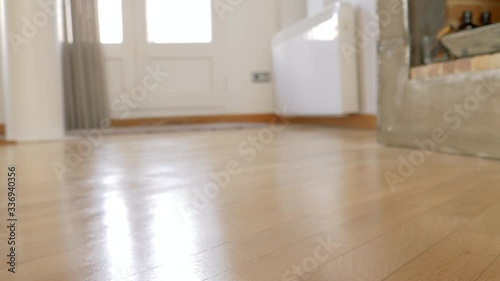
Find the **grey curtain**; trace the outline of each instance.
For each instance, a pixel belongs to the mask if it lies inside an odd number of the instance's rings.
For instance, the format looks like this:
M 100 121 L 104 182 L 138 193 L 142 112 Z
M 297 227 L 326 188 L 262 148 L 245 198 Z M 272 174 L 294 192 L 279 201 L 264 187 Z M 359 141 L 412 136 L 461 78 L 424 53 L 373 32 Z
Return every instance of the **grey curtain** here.
M 100 128 L 102 123 L 108 118 L 108 104 L 107 89 L 102 48 L 100 41 L 97 0 L 65 0 L 64 15 L 65 15 L 66 39 L 63 45 L 64 66 L 64 83 L 65 97 L 66 125 L 68 130 L 78 130 L 85 129 Z

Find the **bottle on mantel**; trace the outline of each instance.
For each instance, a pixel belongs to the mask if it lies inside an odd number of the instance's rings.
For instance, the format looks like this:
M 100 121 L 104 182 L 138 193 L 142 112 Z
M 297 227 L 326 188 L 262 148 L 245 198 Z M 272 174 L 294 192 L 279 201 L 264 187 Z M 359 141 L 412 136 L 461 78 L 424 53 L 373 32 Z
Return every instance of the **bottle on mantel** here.
M 482 26 L 490 25 L 492 23 L 491 18 L 491 13 L 488 11 L 486 11 L 481 14 L 481 22 Z
M 460 26 L 458 30 L 461 31 L 465 30 L 469 30 L 473 29 L 477 27 L 472 21 L 473 17 L 473 15 L 471 11 L 465 11 L 463 14 L 462 24 Z

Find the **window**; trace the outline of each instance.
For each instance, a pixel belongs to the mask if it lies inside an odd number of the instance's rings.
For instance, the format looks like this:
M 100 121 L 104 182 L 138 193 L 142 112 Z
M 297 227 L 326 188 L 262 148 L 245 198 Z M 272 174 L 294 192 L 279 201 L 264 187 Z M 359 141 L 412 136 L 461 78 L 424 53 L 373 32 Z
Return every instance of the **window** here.
M 123 35 L 122 0 L 98 0 L 99 26 L 100 24 L 100 39 L 101 43 L 106 44 L 121 44 L 123 41 Z
M 208 43 L 212 41 L 212 21 L 211 0 L 146 0 L 147 36 L 148 42 L 157 44 L 176 43 Z

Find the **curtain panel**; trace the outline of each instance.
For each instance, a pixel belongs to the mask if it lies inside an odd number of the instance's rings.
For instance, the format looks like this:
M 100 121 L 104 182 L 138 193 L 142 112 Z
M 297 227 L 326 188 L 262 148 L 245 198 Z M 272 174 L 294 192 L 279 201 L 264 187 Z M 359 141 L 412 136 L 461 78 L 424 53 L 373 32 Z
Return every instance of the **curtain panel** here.
M 100 128 L 109 116 L 108 98 L 102 46 L 100 41 L 97 0 L 65 0 L 64 7 L 65 28 L 66 39 L 63 45 L 65 105 L 66 123 L 67 130 L 76 130 Z

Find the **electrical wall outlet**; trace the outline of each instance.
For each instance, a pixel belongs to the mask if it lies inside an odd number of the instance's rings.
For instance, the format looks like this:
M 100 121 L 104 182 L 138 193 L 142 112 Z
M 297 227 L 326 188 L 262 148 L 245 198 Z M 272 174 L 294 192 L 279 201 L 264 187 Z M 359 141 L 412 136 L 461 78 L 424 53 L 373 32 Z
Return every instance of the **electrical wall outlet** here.
M 268 72 L 256 72 L 252 73 L 252 79 L 253 83 L 267 83 L 271 82 L 271 74 Z

